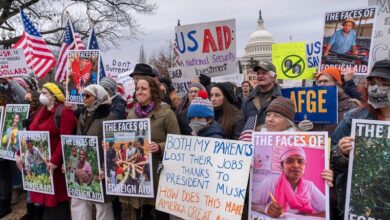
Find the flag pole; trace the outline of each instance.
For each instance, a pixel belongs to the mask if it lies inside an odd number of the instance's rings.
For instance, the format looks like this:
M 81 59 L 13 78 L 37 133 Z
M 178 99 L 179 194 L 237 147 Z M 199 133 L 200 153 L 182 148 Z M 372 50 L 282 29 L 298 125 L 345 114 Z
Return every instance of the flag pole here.
M 67 22 L 70 22 L 70 26 L 71 30 L 74 43 L 77 50 L 79 49 L 78 46 L 77 42 L 76 44 L 76 38 L 75 40 L 73 25 L 70 15 L 68 11 L 66 11 Z

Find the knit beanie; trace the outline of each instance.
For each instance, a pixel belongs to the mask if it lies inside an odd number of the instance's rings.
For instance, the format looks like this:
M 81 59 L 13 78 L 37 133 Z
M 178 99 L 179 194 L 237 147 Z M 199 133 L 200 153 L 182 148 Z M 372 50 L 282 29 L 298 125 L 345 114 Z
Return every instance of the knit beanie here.
M 236 102 L 237 101 L 234 95 L 234 90 L 233 85 L 229 82 L 224 82 L 220 83 L 216 83 L 212 86 L 219 88 L 222 92 L 224 96 L 225 97 L 226 97 L 229 102 L 234 105 Z
M 116 81 L 110 78 L 106 77 L 102 79 L 101 79 L 99 83 L 99 85 L 100 85 L 111 95 L 115 95 L 117 92 L 117 85 Z
M 55 83 L 45 83 L 43 86 L 43 88 L 47 89 L 51 94 L 52 95 L 55 97 L 58 102 L 64 102 L 65 98 L 65 95 L 63 90 L 61 86 Z
M 275 112 L 285 117 L 291 121 L 293 121 L 295 116 L 295 108 L 294 104 L 290 99 L 283 97 L 278 97 L 273 100 L 272 101 L 266 111 L 266 113 L 269 112 Z
M 190 86 L 188 88 L 196 87 L 200 89 L 198 90 L 206 90 L 204 86 L 202 84 L 195 82 L 191 82 Z
M 339 68 L 333 67 L 328 67 L 319 73 L 316 78 L 318 81 L 318 79 L 320 76 L 325 74 L 331 77 L 335 83 L 336 82 L 340 87 L 342 85 L 341 74 L 341 70 Z
M 205 90 L 201 90 L 198 95 L 198 97 L 193 100 L 190 105 L 188 110 L 187 117 L 188 118 L 190 119 L 195 117 L 206 118 L 213 118 L 214 120 L 214 112 L 213 107 L 211 102 L 208 98 L 207 92 Z

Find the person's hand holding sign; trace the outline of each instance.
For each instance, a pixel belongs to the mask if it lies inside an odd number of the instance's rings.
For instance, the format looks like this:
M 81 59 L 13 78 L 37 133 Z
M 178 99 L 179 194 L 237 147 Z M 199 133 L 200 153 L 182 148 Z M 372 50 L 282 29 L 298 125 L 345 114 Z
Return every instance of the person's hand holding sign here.
M 353 137 L 349 136 L 345 137 L 344 137 L 339 141 L 338 146 L 341 152 L 346 156 L 348 156 L 349 153 L 353 148 L 352 144 L 354 140 Z
M 272 194 L 273 193 L 269 193 L 270 196 L 272 201 L 271 202 L 271 203 L 267 205 L 266 210 L 265 209 L 266 215 L 267 215 L 273 218 L 277 218 L 283 215 L 284 215 L 284 210 L 282 206 L 278 204 L 276 200 Z

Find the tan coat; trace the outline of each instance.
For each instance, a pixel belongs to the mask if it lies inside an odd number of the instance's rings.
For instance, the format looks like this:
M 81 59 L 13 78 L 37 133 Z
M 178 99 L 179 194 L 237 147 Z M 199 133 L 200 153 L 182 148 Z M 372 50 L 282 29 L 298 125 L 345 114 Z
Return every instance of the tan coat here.
M 147 115 L 147 118 L 150 118 L 151 124 L 151 141 L 156 142 L 161 147 L 161 151 L 156 153 L 152 153 L 153 167 L 153 177 L 154 193 L 155 197 L 157 196 L 157 192 L 159 179 L 159 175 L 157 173 L 157 169 L 160 162 L 162 162 L 165 145 L 166 138 L 167 134 L 180 134 L 179 126 L 174 112 L 170 108 L 170 106 L 164 103 L 162 103 L 159 105 Z M 130 204 L 134 208 L 139 208 L 146 204 L 155 206 L 156 198 L 145 198 L 127 197 L 120 197 L 120 201 L 124 203 Z M 129 113 L 127 119 L 138 119 L 138 117 L 135 113 L 135 109 L 133 107 Z

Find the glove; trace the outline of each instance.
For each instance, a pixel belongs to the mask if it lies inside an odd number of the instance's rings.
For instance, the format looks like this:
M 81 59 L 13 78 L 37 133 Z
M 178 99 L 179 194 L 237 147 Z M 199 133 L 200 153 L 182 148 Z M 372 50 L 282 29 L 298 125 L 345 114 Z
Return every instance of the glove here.
M 309 119 L 308 121 L 307 119 L 302 121 L 298 124 L 298 128 L 303 131 L 308 131 L 312 129 L 313 129 L 313 124 Z

